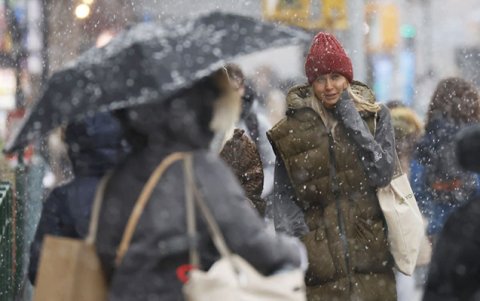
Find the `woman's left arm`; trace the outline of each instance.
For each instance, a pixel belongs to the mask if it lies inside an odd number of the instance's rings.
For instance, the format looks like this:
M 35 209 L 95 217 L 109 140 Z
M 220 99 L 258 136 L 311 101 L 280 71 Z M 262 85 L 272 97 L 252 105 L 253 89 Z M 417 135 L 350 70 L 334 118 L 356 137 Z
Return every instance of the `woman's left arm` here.
M 376 128 L 374 137 L 370 131 L 366 123 L 361 117 L 352 101 L 345 91 L 341 98 L 337 103 L 335 107 L 334 113 L 337 118 L 343 125 L 347 132 L 359 149 L 359 156 L 367 174 L 370 185 L 374 187 L 382 187 L 387 185 L 393 177 L 395 161 L 395 149 L 394 132 L 389 111 L 385 106 L 381 106 L 381 110 L 378 113 Z

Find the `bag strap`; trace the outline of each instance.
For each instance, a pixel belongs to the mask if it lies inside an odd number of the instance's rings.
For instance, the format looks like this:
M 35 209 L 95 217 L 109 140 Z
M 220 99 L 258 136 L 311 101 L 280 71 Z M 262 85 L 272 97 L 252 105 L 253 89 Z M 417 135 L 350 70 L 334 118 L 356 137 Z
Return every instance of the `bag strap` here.
M 399 177 L 400 176 L 404 174 L 403 170 L 402 169 L 400 161 L 397 153 L 395 149 L 395 155 L 394 153 L 395 159 L 395 164 L 393 178 Z
M 102 177 L 97 186 L 93 203 L 92 205 L 90 221 L 88 234 L 85 240 L 86 244 L 92 245 L 95 243 L 97 232 L 99 217 L 104 194 L 107 184 L 113 172 L 109 171 Z
M 128 249 L 135 230 L 136 226 L 143 211 L 157 183 L 167 168 L 175 162 L 182 159 L 186 156 L 186 153 L 179 152 L 175 152 L 166 157 L 157 167 L 151 175 L 147 182 L 143 188 L 139 197 L 136 202 L 126 226 L 121 242 L 117 250 L 117 253 L 115 261 L 116 267 L 120 264 L 125 254 Z
M 194 200 L 193 187 L 194 183 L 192 183 L 194 178 L 192 168 L 194 167 L 188 165 L 185 161 L 189 156 L 183 161 L 183 168 L 185 180 L 184 179 L 185 189 L 186 216 L 187 228 L 187 233 L 189 241 L 194 243 L 197 231 L 196 229 L 195 208 Z M 199 256 L 197 248 L 189 244 L 189 259 L 192 266 L 199 267 L 200 262 Z
M 187 223 L 196 223 L 194 218 L 195 214 L 192 210 L 196 204 L 200 209 L 201 213 L 205 220 L 213 242 L 217 250 L 223 258 L 231 259 L 231 252 L 228 248 L 220 229 L 211 212 L 204 200 L 202 195 L 196 186 L 193 173 L 193 160 L 191 154 L 188 154 L 184 160 L 184 169 L 186 177 L 187 187 L 186 185 L 187 192 L 187 196 L 193 194 L 194 197 L 186 197 L 187 206 L 187 210 L 191 210 L 189 214 L 187 211 Z M 195 254 L 196 252 L 197 259 L 190 257 L 190 260 L 198 260 L 198 252 L 194 247 L 190 247 L 190 254 Z M 187 229 L 195 229 L 192 225 L 187 225 Z M 231 261 L 231 265 L 235 267 L 234 261 Z M 196 203 L 188 205 L 188 202 L 192 202 Z M 187 191 L 191 189 L 191 193 Z M 190 231 L 188 235 L 191 235 Z
M 403 174 L 403 170 L 402 170 L 400 161 L 397 153 L 395 148 L 394 153 L 394 157 L 395 163 L 393 178 L 400 176 Z M 375 138 L 377 127 L 377 122 L 378 114 L 376 111 L 374 117 L 374 122 L 373 137 Z

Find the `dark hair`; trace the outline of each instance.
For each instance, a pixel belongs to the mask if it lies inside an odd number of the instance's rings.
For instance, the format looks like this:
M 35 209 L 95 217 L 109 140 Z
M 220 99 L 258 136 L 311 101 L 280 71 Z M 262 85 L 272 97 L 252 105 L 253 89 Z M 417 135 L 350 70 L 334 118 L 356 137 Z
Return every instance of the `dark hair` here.
M 457 124 L 478 122 L 480 118 L 480 101 L 477 89 L 469 82 L 461 78 L 455 77 L 447 78 L 439 82 L 433 95 L 430 103 L 427 115 L 427 125 L 435 119 L 449 119 Z
M 214 75 L 199 80 L 192 86 L 180 91 L 171 97 L 163 100 L 126 109 L 122 112 L 119 117 L 126 131 L 127 138 L 136 150 L 142 149 L 148 142 L 150 136 L 155 135 L 158 139 L 161 137 L 167 141 L 174 139 L 188 141 L 193 145 L 203 147 L 208 146 L 209 139 L 213 137 L 213 133 L 209 126 L 213 113 L 213 103 L 219 97 L 222 92 L 215 79 Z

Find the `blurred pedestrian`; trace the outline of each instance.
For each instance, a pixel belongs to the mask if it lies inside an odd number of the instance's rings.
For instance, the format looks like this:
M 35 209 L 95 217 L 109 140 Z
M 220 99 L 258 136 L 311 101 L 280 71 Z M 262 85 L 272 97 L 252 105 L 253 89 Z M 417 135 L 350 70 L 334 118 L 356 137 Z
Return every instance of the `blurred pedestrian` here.
M 67 150 L 74 176 L 72 180 L 53 189 L 44 202 L 41 216 L 30 251 L 29 278 L 33 285 L 35 281 L 42 244 L 45 234 L 75 238 L 82 238 L 86 237 L 88 229 L 92 204 L 97 185 L 102 176 L 124 159 L 129 151 L 129 146 L 125 139 L 122 128 L 119 121 L 109 113 L 97 113 L 96 115 L 68 124 L 64 132 L 64 140 L 67 146 Z
M 256 145 L 242 129 L 235 129 L 233 135 L 225 144 L 220 153 L 220 157 L 230 166 L 234 174 L 239 181 L 247 196 L 261 216 L 265 215 L 266 204 L 265 200 L 261 197 L 264 179 L 263 166 Z
M 236 119 L 234 107 L 240 100 L 237 90 L 232 88 L 223 69 L 211 76 L 198 81 L 194 86 L 161 103 L 127 109 L 125 124 L 138 133 L 147 137 L 147 143 L 129 156 L 125 162 L 115 170 L 107 186 L 100 215 L 96 246 L 110 284 L 109 300 L 183 300 L 182 289 L 185 273 L 189 267 L 189 249 L 194 246 L 200 254 L 200 268 L 206 271 L 219 256 L 214 247 L 203 218 L 196 214 L 197 236 L 191 239 L 187 234 L 185 199 L 185 186 L 182 163 L 177 161 L 170 166 L 156 184 L 152 194 L 141 215 L 127 252 L 119 265 L 115 264 L 117 250 L 125 228 L 138 197 L 154 169 L 169 155 L 178 152 L 190 152 L 193 156 L 193 172 L 196 184 L 220 229 L 230 250 L 244 258 L 260 272 L 266 275 L 301 265 L 300 246 L 298 241 L 282 235 L 276 236 L 269 233 L 259 216 L 246 200 L 245 195 L 234 176 L 217 154 L 208 150 L 216 133 L 224 133 Z
M 436 236 L 441 230 L 448 215 L 465 202 L 475 193 L 479 186 L 478 178 L 473 172 L 464 170 L 460 167 L 455 159 L 455 144 L 454 137 L 464 126 L 480 121 L 480 101 L 478 92 L 472 84 L 461 78 L 451 77 L 439 82 L 433 95 L 428 110 L 425 127 L 425 133 L 417 144 L 411 165 L 411 178 L 412 188 L 415 194 L 421 211 L 428 219 L 427 233 L 434 241 Z
M 394 102 L 388 102 L 386 105 L 390 110 L 395 136 L 395 145 L 402 169 L 405 173 L 409 174 L 410 164 L 414 149 L 423 132 L 423 126 L 422 122 L 416 113 L 410 108 Z
M 287 115 L 267 133 L 277 156 L 275 175 L 275 228 L 302 238 L 308 251 L 309 265 L 306 278 L 308 300 L 396 300 L 396 292 L 392 258 L 387 241 L 385 221 L 376 194 L 377 188 L 387 185 L 393 177 L 395 159 L 394 135 L 389 110 L 375 102 L 374 94 L 367 86 L 354 81 L 351 61 L 341 45 L 333 35 L 320 32 L 314 38 L 306 59 L 305 68 L 308 84 L 292 87 L 287 96 Z
M 423 300 L 428 301 L 469 301 L 480 300 L 480 288 L 479 284 L 480 274 L 480 240 L 479 236 L 480 230 L 480 194 L 476 193 L 450 215 L 447 219 L 436 244 L 433 254 Z M 456 140 L 456 154 L 461 167 L 475 173 L 480 173 L 480 126 L 479 124 L 461 130 Z
M 263 183 L 263 187 L 261 196 L 265 197 L 271 193 L 273 189 L 273 176 L 274 172 L 275 156 L 269 143 L 266 134 L 267 131 L 271 126 L 267 118 L 264 107 L 259 103 L 258 96 L 256 92 L 251 85 L 246 84 L 244 73 L 238 65 L 231 63 L 226 65 L 226 69 L 231 79 L 238 84 L 242 101 L 242 108 L 240 118 L 235 127 L 243 129 L 248 136 L 255 144 L 258 150 L 263 168 L 263 174 L 264 178 Z
M 286 107 L 285 100 L 285 93 L 280 88 L 281 84 L 282 84 L 278 76 L 269 65 L 261 65 L 255 69 L 251 82 L 255 88 L 261 107 L 265 109 L 267 118 L 270 124 L 275 124 L 283 118 Z M 288 85 L 289 88 L 291 85 Z

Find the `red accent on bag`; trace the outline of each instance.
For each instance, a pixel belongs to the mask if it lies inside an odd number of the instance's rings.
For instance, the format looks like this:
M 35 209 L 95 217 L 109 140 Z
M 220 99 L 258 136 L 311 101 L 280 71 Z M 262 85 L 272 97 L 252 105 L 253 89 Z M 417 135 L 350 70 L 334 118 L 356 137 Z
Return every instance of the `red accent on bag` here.
M 178 279 L 183 283 L 184 283 L 188 282 L 189 278 L 188 276 L 188 272 L 195 268 L 193 265 L 189 264 L 185 264 L 180 266 L 176 269 L 176 274 Z

